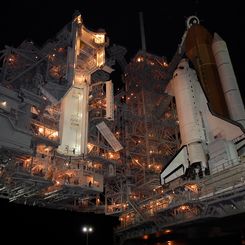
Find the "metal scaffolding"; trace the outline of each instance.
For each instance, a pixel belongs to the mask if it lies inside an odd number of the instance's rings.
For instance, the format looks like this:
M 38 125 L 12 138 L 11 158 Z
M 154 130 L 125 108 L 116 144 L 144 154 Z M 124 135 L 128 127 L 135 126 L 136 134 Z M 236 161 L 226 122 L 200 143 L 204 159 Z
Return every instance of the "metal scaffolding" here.
M 105 57 L 105 50 L 109 44 L 103 32 L 90 32 L 84 25 L 81 17 L 78 13 L 73 20 L 58 33 L 54 39 L 48 41 L 42 48 L 37 48 L 32 41 L 24 41 L 18 48 L 6 47 L 1 52 L 1 57 L 2 66 L 0 76 L 1 80 L 0 91 L 0 122 L 5 131 L 0 135 L 1 155 L 1 197 L 20 203 L 81 211 L 95 210 L 97 212 L 103 212 L 104 206 L 103 198 L 104 180 L 109 174 L 109 169 L 115 165 L 120 154 L 113 150 L 110 144 L 96 127 L 102 121 L 110 127 L 109 132 L 114 129 L 113 112 L 114 104 L 112 83 L 108 81 L 113 70 L 111 66 L 116 62 L 113 58 Z M 76 99 L 81 95 L 76 92 L 82 84 L 89 84 L 87 107 L 88 119 L 89 123 L 87 137 L 86 153 L 77 155 L 74 149 L 67 148 L 67 152 L 56 151 L 61 143 L 62 129 L 62 112 L 64 97 L 71 92 L 74 83 L 77 89 L 71 96 Z M 73 113 L 69 122 L 72 128 L 77 128 L 80 124 L 78 116 Z M 86 132 L 82 137 L 86 139 Z
M 138 52 L 128 65 L 125 59 L 126 48 L 114 44 L 111 48 L 104 32 L 90 32 L 84 25 L 81 17 L 78 13 L 73 20 L 58 33 L 54 39 L 48 41 L 42 48 L 37 48 L 32 41 L 25 41 L 17 48 L 7 46 L 1 51 L 0 90 L 0 126 L 2 130 L 0 137 L 0 197 L 7 199 L 11 202 L 84 212 L 102 213 L 119 217 L 120 225 L 115 232 L 118 243 L 122 244 L 126 240 L 140 237 L 173 227 L 179 224 L 208 217 L 221 217 L 244 212 L 245 206 L 244 190 L 245 162 L 243 158 L 236 164 L 222 169 L 215 173 L 201 178 L 189 179 L 179 178 L 164 186 L 160 185 L 160 173 L 180 146 L 179 126 L 176 111 L 175 98 L 165 93 L 166 88 L 176 66 L 183 55 L 182 45 L 178 50 L 169 65 L 165 58 L 150 54 L 144 50 Z M 88 123 L 87 134 L 82 135 L 86 144 L 81 154 L 76 154 L 77 148 L 58 148 L 61 144 L 64 103 L 64 99 L 69 93 L 74 100 L 81 99 L 82 86 L 87 86 L 86 109 Z M 114 95 L 114 89 L 110 78 L 111 68 L 117 61 L 123 72 L 123 82 L 125 87 Z M 71 129 L 80 127 L 81 114 L 72 114 L 67 123 Z M 70 94 L 73 88 L 75 92 Z M 75 108 L 69 108 L 72 112 Z

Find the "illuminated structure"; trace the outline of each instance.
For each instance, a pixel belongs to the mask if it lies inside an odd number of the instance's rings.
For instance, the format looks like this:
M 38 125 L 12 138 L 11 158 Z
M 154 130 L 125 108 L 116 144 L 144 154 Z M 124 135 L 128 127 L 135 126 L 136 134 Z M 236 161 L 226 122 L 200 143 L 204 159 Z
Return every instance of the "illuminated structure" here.
M 105 185 L 105 196 L 106 200 L 105 211 L 107 215 L 118 215 L 121 225 L 118 231 L 117 235 L 123 239 L 127 239 L 132 227 L 138 230 L 140 226 L 144 227 L 146 222 L 154 216 L 155 212 L 165 206 L 168 203 L 162 197 L 163 193 L 163 189 L 160 183 L 159 175 L 163 167 L 175 152 L 178 144 L 178 125 L 176 121 L 175 107 L 173 101 L 173 97 L 167 95 L 164 91 L 167 84 L 167 73 L 168 65 L 165 59 L 140 50 L 134 58 L 125 68 L 124 80 L 126 87 L 125 92 L 120 92 L 115 98 L 115 103 L 117 106 L 117 111 L 116 116 L 118 123 L 116 134 L 124 146 L 121 155 L 122 165 L 117 165 L 116 175 L 111 177 Z M 116 240 L 116 245 L 120 242 Z
M 165 103 L 160 108 L 166 108 L 168 98 L 173 101 L 169 115 L 174 121 L 172 131 L 165 126 L 168 120 L 164 117 L 164 132 L 172 137 L 171 142 L 177 146 L 171 153 L 177 152 L 167 163 L 162 159 L 165 163 L 161 172 L 161 188 L 157 187 L 151 190 L 152 197 L 137 199 L 137 195 L 129 196 L 127 208 L 120 217 L 121 225 L 116 231 L 120 242 L 130 239 L 140 239 L 145 240 L 150 239 L 148 243 L 166 240 L 168 234 L 178 233 L 178 225 L 183 226 L 189 222 L 198 222 L 207 218 L 218 218 L 245 212 L 245 188 L 244 178 L 245 174 L 244 144 L 244 108 L 226 46 L 223 40 L 215 34 L 214 38 L 200 25 L 197 17 L 192 16 L 187 19 L 187 29 L 175 55 L 166 70 L 162 67 L 161 88 L 168 94 L 174 96 L 174 99 L 165 95 L 164 99 Z M 135 76 L 130 77 L 130 72 L 125 78 L 127 89 L 142 84 L 147 84 L 148 98 L 147 108 L 157 104 L 148 101 L 158 97 L 151 93 L 157 83 L 147 83 L 149 78 L 135 67 L 132 71 Z M 150 77 L 153 78 L 157 71 L 154 66 L 155 62 L 149 62 L 144 56 L 136 55 L 135 60 L 139 62 L 145 61 L 144 70 L 147 63 L 152 64 Z M 132 114 L 137 116 L 137 103 L 133 104 L 134 91 L 127 97 L 128 109 L 136 110 Z M 140 121 L 130 122 L 129 133 L 135 128 L 139 130 L 133 139 L 138 139 L 142 130 L 140 126 L 133 126 Z M 144 144 L 154 148 L 154 143 L 150 141 L 151 129 L 148 125 L 149 134 L 145 131 Z M 137 150 L 137 145 L 132 145 L 129 140 L 125 147 L 129 152 Z M 181 58 L 186 56 L 191 60 L 197 72 L 188 66 L 189 61 Z M 146 121 L 142 118 L 141 123 L 146 122 L 150 125 L 147 119 L 151 116 L 151 111 L 147 111 Z M 145 191 L 149 190 L 152 186 L 148 183 L 145 187 Z M 154 130 L 156 131 L 158 123 L 154 122 Z M 153 110 L 153 117 L 157 115 L 157 110 Z M 144 110 L 143 102 L 139 109 Z M 165 77 L 168 84 L 163 83 Z M 167 152 L 163 153 L 167 160 Z M 158 131 L 157 138 L 161 139 Z M 168 75 L 172 74 L 172 80 Z M 167 146 L 171 146 L 166 140 Z M 153 180 L 153 175 L 149 178 Z M 136 188 L 139 193 L 140 188 Z M 132 201 L 133 197 L 137 201 Z M 179 128 L 174 126 L 178 124 Z M 144 192 L 143 196 L 147 196 Z
M 103 151 L 94 145 L 99 137 L 105 137 L 104 141 L 108 144 L 120 145 L 116 138 L 112 139 L 107 137 L 111 132 L 104 122 L 106 130 L 97 130 L 96 125 L 105 121 L 113 120 L 113 87 L 108 75 L 113 71 L 108 63 L 113 64 L 113 60 L 105 59 L 105 49 L 108 45 L 104 31 L 92 32 L 85 28 L 81 17 L 78 13 L 71 23 L 64 27 L 54 40 L 48 42 L 41 49 L 37 49 L 31 41 L 24 41 L 19 48 L 6 47 L 1 58 L 3 66 L 1 74 L 0 101 L 0 124 L 3 131 L 0 136 L 1 148 L 1 197 L 17 202 L 47 206 L 76 209 L 80 206 L 87 205 L 90 200 L 96 205 L 100 203 L 98 198 L 104 187 L 104 172 L 108 167 L 93 159 L 94 152 L 98 152 L 97 156 L 101 155 L 105 159 L 110 156 L 109 145 L 104 145 L 107 149 Z
M 2 130 L 0 136 L 0 196 L 14 202 L 55 208 L 70 209 L 82 212 L 101 212 L 119 217 L 121 224 L 116 233 L 119 242 L 137 237 L 146 238 L 162 230 L 164 235 L 173 231 L 169 229 L 187 221 L 209 217 L 219 217 L 244 212 L 244 181 L 245 175 L 244 144 L 244 135 L 240 123 L 244 126 L 244 111 L 225 42 L 217 36 L 212 40 L 209 33 L 201 27 L 196 17 L 189 18 L 189 28 L 185 33 L 175 56 L 168 65 L 164 58 L 147 53 L 144 49 L 138 53 L 127 66 L 124 56 L 126 51 L 123 47 L 114 45 L 110 47 L 104 31 L 92 32 L 85 28 L 81 17 L 78 13 L 72 21 L 59 32 L 54 40 L 50 40 L 39 50 L 31 41 L 25 41 L 17 48 L 6 47 L 1 56 L 2 67 L 0 75 L 0 126 Z M 114 96 L 112 83 L 110 79 L 111 67 L 117 61 L 124 72 L 125 90 L 120 91 Z M 201 38 L 195 47 L 192 42 L 196 29 L 208 37 L 205 44 Z M 216 98 L 217 91 L 212 91 L 212 84 L 206 81 L 207 77 L 215 81 L 215 87 L 224 89 L 225 96 L 221 94 Z M 219 123 L 210 123 L 214 117 L 211 111 L 223 117 L 229 115 L 230 121 L 219 119 Z M 187 60 L 181 60 L 184 54 L 192 61 L 197 73 L 189 67 Z M 204 123 L 200 114 L 196 115 L 200 107 L 207 119 Z M 203 141 L 207 133 L 212 140 L 208 146 Z M 204 170 L 205 176 L 196 172 L 197 166 Z M 184 145 L 187 149 L 183 155 L 179 153 Z M 215 129 L 222 126 L 222 132 L 224 137 Z M 221 101 L 226 101 L 227 108 L 223 108 Z M 205 50 L 215 54 L 207 57 Z M 170 170 L 167 164 L 172 162 L 174 167 Z M 228 125 L 231 130 L 227 133 L 224 125 Z M 201 100 L 193 99 L 198 93 Z M 237 105 L 235 110 L 231 107 L 234 102 Z M 185 168 L 179 172 L 181 163 Z M 175 85 L 171 94 L 171 83 Z M 201 94 L 203 87 L 208 90 Z M 206 160 L 207 152 L 210 157 Z

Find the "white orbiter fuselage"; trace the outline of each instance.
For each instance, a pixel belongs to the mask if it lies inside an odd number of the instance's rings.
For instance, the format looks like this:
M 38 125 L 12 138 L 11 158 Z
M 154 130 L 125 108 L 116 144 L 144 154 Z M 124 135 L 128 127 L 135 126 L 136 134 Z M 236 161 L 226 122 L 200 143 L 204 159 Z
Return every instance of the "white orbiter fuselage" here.
M 208 106 L 207 99 L 199 82 L 195 71 L 189 67 L 188 60 L 183 59 L 178 66 L 168 87 L 168 93 L 175 96 L 181 139 L 181 148 L 174 158 L 170 161 L 161 174 L 161 184 L 167 183 L 185 174 L 187 169 L 195 165 L 203 174 L 208 167 L 213 172 L 219 165 L 226 166 L 238 163 L 238 156 L 237 149 L 234 143 L 234 139 L 242 136 L 243 132 L 240 126 L 234 122 L 216 116 L 212 114 Z M 221 150 L 214 151 L 214 149 L 221 149 Z M 216 154 L 219 151 L 219 156 Z

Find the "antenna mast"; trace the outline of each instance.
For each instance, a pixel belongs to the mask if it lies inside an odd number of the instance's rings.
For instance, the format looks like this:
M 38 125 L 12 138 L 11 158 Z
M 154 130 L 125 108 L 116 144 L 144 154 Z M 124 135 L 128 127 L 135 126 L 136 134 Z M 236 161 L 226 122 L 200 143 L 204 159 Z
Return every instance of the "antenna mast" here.
M 143 16 L 143 12 L 139 12 L 140 27 L 141 37 L 142 51 L 146 52 L 146 43 L 145 36 L 144 23 Z

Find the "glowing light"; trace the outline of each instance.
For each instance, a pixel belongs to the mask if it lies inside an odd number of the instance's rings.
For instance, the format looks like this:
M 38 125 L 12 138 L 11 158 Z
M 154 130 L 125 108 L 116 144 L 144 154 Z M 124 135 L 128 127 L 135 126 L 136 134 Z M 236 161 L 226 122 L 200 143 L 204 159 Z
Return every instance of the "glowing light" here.
M 164 234 L 168 234 L 172 233 L 172 230 L 168 229 L 167 229 L 163 231 Z
M 78 15 L 76 19 L 78 24 L 81 24 L 82 22 L 81 15 L 79 15 L 79 17 Z
M 52 135 L 52 136 L 57 137 L 58 137 L 58 131 L 55 131 Z
M 15 56 L 13 55 L 11 55 L 8 59 L 9 63 L 14 64 L 16 60 Z
M 44 128 L 39 127 L 41 128 L 38 129 L 39 133 L 44 133 Z
M 84 226 L 82 229 L 83 233 L 86 233 L 86 244 L 88 245 L 88 234 L 93 232 L 93 228 L 89 226 Z
M 96 200 L 96 204 L 99 205 L 100 203 L 100 199 L 98 197 Z
M 179 207 L 181 208 L 180 209 L 184 211 L 188 209 L 188 206 L 184 205 L 183 205 Z
M 194 193 L 198 193 L 199 189 L 198 185 L 196 184 L 188 184 L 186 185 L 185 186 L 185 190 L 188 191 L 188 190 L 194 192 Z
M 144 58 L 143 57 L 139 57 L 135 60 L 138 62 L 143 62 L 144 60 Z
M 85 227 L 87 226 L 83 227 L 83 232 L 87 233 L 88 232 L 92 232 L 93 230 L 93 228 L 91 227 Z
M 148 235 L 144 235 L 143 238 L 145 240 L 146 240 L 150 237 Z
M 94 146 L 93 144 L 89 143 L 87 144 L 88 152 L 91 152 Z
M 97 55 L 97 66 L 100 67 L 103 65 L 104 65 L 105 61 L 105 56 L 104 49 L 100 49 L 102 50 L 98 50 Z
M 7 104 L 6 100 L 5 102 L 4 100 L 2 103 L 1 101 L 1 106 L 4 106 L 4 108 Z
M 105 35 L 103 34 L 96 34 L 95 37 L 94 42 L 97 44 L 103 44 L 105 41 Z

